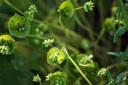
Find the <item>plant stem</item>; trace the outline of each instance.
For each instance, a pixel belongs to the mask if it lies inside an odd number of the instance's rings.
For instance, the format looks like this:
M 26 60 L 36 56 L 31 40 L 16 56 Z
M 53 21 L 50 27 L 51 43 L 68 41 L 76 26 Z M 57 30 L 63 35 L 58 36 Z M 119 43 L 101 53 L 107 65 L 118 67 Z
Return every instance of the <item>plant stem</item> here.
M 75 11 L 79 10 L 83 8 L 83 6 L 76 8 L 73 10 Z
M 103 36 L 105 32 L 105 27 L 103 27 L 100 33 L 96 42 L 96 46 L 97 45 Z
M 4 0 L 7 5 L 8 5 L 21 14 L 24 15 L 24 13 L 20 10 L 11 4 L 8 0 Z
M 37 38 L 43 40 L 47 39 L 41 36 L 38 36 L 30 34 L 29 36 L 28 34 L 28 37 Z
M 19 13 L 25 16 L 24 12 L 23 12 L 19 9 L 17 8 L 13 5 L 7 0 L 5 0 L 5 3 L 15 10 Z M 33 19 L 33 21 L 37 23 L 41 23 L 42 22 L 36 19 Z
M 89 85 L 93 85 L 86 76 L 79 67 L 75 62 L 70 56 L 67 51 L 66 48 L 63 48 L 63 50 L 67 56 L 68 58 L 76 68 L 82 76 L 88 83 Z
M 38 83 L 41 85 L 43 85 L 41 81 Z

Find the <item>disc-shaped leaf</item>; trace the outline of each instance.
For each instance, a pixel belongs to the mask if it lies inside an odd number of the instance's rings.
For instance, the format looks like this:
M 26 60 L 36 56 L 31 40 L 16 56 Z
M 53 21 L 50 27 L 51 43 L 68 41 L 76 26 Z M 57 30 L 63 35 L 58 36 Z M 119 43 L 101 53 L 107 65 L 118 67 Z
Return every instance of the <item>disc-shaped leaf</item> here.
M 14 36 L 19 38 L 23 38 L 29 35 L 30 29 L 30 22 L 25 19 L 26 18 L 17 14 L 16 14 L 10 18 L 8 24 L 8 26 L 10 34 Z

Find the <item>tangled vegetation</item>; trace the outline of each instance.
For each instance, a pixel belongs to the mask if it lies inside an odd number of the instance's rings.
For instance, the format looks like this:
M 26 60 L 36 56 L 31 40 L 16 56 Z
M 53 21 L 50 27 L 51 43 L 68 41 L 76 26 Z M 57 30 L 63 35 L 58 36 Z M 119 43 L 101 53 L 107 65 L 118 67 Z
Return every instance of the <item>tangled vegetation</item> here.
M 128 76 L 128 53 L 127 49 L 128 37 L 128 0 L 66 0 L 0 0 L 0 85 L 128 85 L 127 74 Z

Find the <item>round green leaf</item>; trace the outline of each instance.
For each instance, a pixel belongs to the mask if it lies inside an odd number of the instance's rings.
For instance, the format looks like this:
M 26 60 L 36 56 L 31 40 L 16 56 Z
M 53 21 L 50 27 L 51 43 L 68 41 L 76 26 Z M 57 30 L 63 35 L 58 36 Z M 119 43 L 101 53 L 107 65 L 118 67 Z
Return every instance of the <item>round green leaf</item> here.
M 8 26 L 10 34 L 16 37 L 20 38 L 24 38 L 28 36 L 30 32 L 30 22 L 25 19 L 26 18 L 17 14 L 16 14 L 10 18 L 8 24 Z

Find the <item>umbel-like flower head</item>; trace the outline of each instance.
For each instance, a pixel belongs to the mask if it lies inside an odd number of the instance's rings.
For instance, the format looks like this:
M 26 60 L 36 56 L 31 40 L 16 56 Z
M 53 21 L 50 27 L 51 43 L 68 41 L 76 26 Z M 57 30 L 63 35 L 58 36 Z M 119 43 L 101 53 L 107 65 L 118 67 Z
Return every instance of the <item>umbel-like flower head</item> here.
M 7 35 L 1 35 L 0 38 L 0 54 L 4 55 L 8 55 L 13 53 L 15 49 L 16 44 L 15 41 L 11 36 Z
M 88 1 L 90 2 L 86 2 L 83 7 L 86 13 L 87 12 L 92 11 L 94 6 L 94 2 L 93 4 L 92 1 Z
M 59 49 L 54 47 L 55 48 L 52 48 L 48 51 L 47 56 L 47 62 L 52 65 L 55 65 L 60 64 L 66 59 L 65 56 L 65 55 L 62 50 Z
M 20 15 L 16 14 L 10 18 L 8 24 L 8 26 L 10 34 L 14 36 L 19 38 L 23 38 L 29 35 L 30 29 L 30 22 L 24 17 Z
M 46 77 L 46 81 L 50 81 L 50 85 L 66 85 L 66 81 L 65 77 L 63 73 L 59 71 L 56 71 L 58 72 L 48 74 Z

